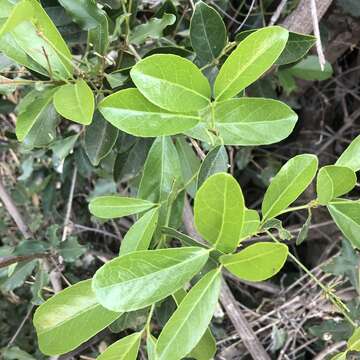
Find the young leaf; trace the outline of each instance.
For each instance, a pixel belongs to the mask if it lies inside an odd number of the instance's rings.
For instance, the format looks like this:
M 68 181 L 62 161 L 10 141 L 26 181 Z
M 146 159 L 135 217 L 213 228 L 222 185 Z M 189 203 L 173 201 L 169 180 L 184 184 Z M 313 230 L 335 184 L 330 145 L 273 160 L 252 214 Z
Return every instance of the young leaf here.
M 359 236 L 360 230 L 360 202 L 358 201 L 342 200 L 338 199 L 334 204 L 328 204 L 328 209 L 334 221 L 344 235 L 351 243 L 354 248 L 360 249 L 360 240 Z
M 256 31 L 250 35 L 238 45 L 236 49 L 232 52 L 223 65 L 216 79 L 214 89 L 216 100 L 226 100 L 236 95 L 256 80 L 271 67 L 282 52 L 288 39 L 288 31 L 278 26 L 274 26 L 261 29 Z
M 162 109 L 149 101 L 136 89 L 125 89 L 110 95 L 100 102 L 99 109 L 107 121 L 117 128 L 132 135 L 146 137 L 151 137 L 165 135 L 172 135 L 180 133 L 193 127 L 199 122 L 200 117 L 196 115 L 172 113 Z
M 89 211 L 94 215 L 99 218 L 104 219 L 109 219 L 116 218 L 139 213 L 146 211 L 154 207 L 155 204 L 146 200 L 135 198 L 126 197 L 115 195 L 109 195 L 107 196 L 100 196 L 95 198 L 90 201 L 89 207 Z
M 65 118 L 84 125 L 88 125 L 91 123 L 93 116 L 95 104 L 94 101 L 94 96 L 90 88 L 85 81 L 81 79 L 74 84 L 69 84 L 61 86 L 54 96 L 54 105 L 56 110 L 59 114 Z
M 325 166 L 320 169 L 317 178 L 317 187 L 318 200 L 320 204 L 325 205 L 335 198 L 347 193 L 353 189 L 356 184 L 356 176 L 355 172 L 351 169 L 343 166 L 329 165 L 330 166 Z
M 244 219 L 245 208 L 243 195 L 240 186 L 232 176 L 225 173 L 219 173 L 212 176 L 206 180 L 198 191 L 195 198 L 194 213 L 194 220 L 197 231 L 208 241 L 221 251 L 228 253 L 233 251 L 237 246 L 239 241 Z
M 308 209 L 308 216 L 305 222 L 301 228 L 296 240 L 296 242 L 295 242 L 297 246 L 303 243 L 303 241 L 305 241 L 308 235 L 309 229 L 311 223 L 312 215 L 311 209 Z
M 136 332 L 121 339 L 114 343 L 110 346 L 102 353 L 95 360 L 136 360 L 138 353 L 140 345 L 141 338 L 142 332 Z
M 324 70 L 321 70 L 319 63 L 318 57 L 311 55 L 305 59 L 288 69 L 289 72 L 296 77 L 305 80 L 312 81 L 316 80 L 320 81 L 325 80 L 331 77 L 333 73 L 332 67 L 330 63 L 326 62 Z
M 145 213 L 143 216 L 132 225 L 126 234 L 121 243 L 120 251 L 120 255 L 124 255 L 131 252 L 135 251 L 144 250 L 148 249 L 153 235 L 157 225 L 159 209 L 158 208 L 154 208 Z
M 218 136 L 222 138 L 224 144 L 231 145 L 241 145 L 245 146 L 254 145 L 264 145 L 278 142 L 289 136 L 295 125 L 298 117 L 296 113 L 284 103 L 272 99 L 252 98 L 241 98 L 223 101 L 216 103 L 214 116 L 215 120 L 215 126 Z
M 95 296 L 91 288 L 91 280 L 85 280 L 63 290 L 49 299 L 36 310 L 33 321 L 38 337 L 40 350 L 45 354 L 50 355 L 56 355 L 65 353 L 74 349 L 106 327 L 119 317 L 119 313 L 107 310 L 97 303 Z
M 90 126 L 87 126 L 85 132 L 84 147 L 90 161 L 94 166 L 98 166 L 101 160 L 107 156 L 110 152 L 115 144 L 118 136 L 118 129 L 113 126 L 105 120 L 99 111 L 96 111 L 94 115 L 93 120 Z
M 245 208 L 244 219 L 244 224 L 241 231 L 240 237 L 241 241 L 253 235 L 258 231 L 260 224 L 260 218 L 258 213 L 256 210 L 246 209 Z
M 208 152 L 205 158 L 201 164 L 198 176 L 197 183 L 197 188 L 201 188 L 200 187 L 204 182 L 204 181 L 212 175 L 221 172 L 227 172 L 228 168 L 228 162 L 229 164 L 228 156 L 226 150 L 224 146 L 216 146 Z
M 354 332 L 353 334 L 348 341 L 347 345 L 349 351 L 360 351 L 360 328 L 357 328 Z
M 221 263 L 225 266 L 226 269 L 241 279 L 249 281 L 262 281 L 270 278 L 280 271 L 286 261 L 288 254 L 288 247 L 283 244 L 263 242 L 264 243 L 257 243 L 248 247 L 236 254 L 225 255 L 220 258 Z
M 206 64 L 211 62 L 220 55 L 227 42 L 227 34 L 225 25 L 221 17 L 215 9 L 209 6 L 202 1 L 196 2 L 195 10 L 191 19 L 190 26 L 190 37 L 192 46 L 196 53 L 197 57 L 200 61 L 202 63 Z
M 280 170 L 271 182 L 264 196 L 262 207 L 263 221 L 274 217 L 278 215 L 287 207 L 296 200 L 307 187 L 310 184 L 316 173 L 318 165 L 318 160 L 315 155 L 307 154 L 298 155 L 289 160 Z
M 221 277 L 219 269 L 215 269 L 204 276 L 189 292 L 180 304 L 163 329 L 158 339 L 156 346 L 156 351 L 158 356 L 158 360 L 177 360 L 186 356 L 193 349 L 203 336 L 213 315 L 219 297 L 221 282 Z
M 345 166 L 350 168 L 354 171 L 356 172 L 360 170 L 360 135 L 358 135 L 350 144 L 342 154 L 339 158 L 335 164 L 336 165 L 341 166 Z
M 167 110 L 181 113 L 185 111 L 188 113 L 202 109 L 209 105 L 210 87 L 208 80 L 192 62 L 179 56 L 168 54 L 156 54 L 143 59 L 134 66 L 130 72 L 131 78 L 141 93 L 150 101 L 160 107 Z
M 133 252 L 114 259 L 104 265 L 98 270 L 93 278 L 93 288 L 100 303 L 107 308 L 116 311 L 130 311 L 143 308 L 165 298 L 185 285 L 195 274 L 199 272 L 206 262 L 209 255 L 209 251 L 201 248 L 193 247 L 186 247 L 182 248 L 174 248 L 155 250 L 149 250 Z
M 300 34 L 292 32 L 289 32 L 289 37 L 287 42 L 285 48 L 278 59 L 276 60 L 275 64 L 280 65 L 284 65 L 296 62 L 305 56 L 311 48 L 315 45 L 316 41 L 316 37 L 309 35 Z

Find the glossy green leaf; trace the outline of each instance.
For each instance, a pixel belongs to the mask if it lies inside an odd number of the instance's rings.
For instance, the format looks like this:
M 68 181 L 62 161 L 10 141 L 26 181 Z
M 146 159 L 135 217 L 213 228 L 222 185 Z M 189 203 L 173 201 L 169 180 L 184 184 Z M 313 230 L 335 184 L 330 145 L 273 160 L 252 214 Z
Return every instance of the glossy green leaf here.
M 199 116 L 186 114 L 172 113 L 166 111 L 148 101 L 137 89 L 126 89 L 115 93 L 105 98 L 99 105 L 99 109 L 107 121 L 117 128 L 132 135 L 146 137 L 151 137 L 165 135 L 172 135 L 180 133 L 193 127 L 197 124 L 200 119 Z
M 318 57 L 311 55 L 306 58 L 300 62 L 288 69 L 289 72 L 296 77 L 305 80 L 312 81 L 316 80 L 320 81 L 325 80 L 331 77 L 333 73 L 332 67 L 330 63 L 326 62 L 325 66 L 323 71 L 321 70 Z
M 20 111 L 16 122 L 16 135 L 19 141 L 23 141 L 26 136 L 34 125 L 36 121 L 40 118 L 42 114 L 51 102 L 54 94 L 55 89 L 49 89 L 41 92 L 34 90 L 27 94 L 27 95 L 22 101 L 23 105 L 19 107 Z
M 350 144 L 341 155 L 337 161 L 336 161 L 335 165 L 341 166 L 345 166 L 350 168 L 354 171 L 356 172 L 360 170 L 360 135 L 358 135 Z
M 256 80 L 271 67 L 282 52 L 288 39 L 288 31 L 278 26 L 262 28 L 251 34 L 237 46 L 227 59 L 221 68 L 215 82 L 214 91 L 217 100 L 226 100 L 236 95 Z
M 241 231 L 240 238 L 242 240 L 247 238 L 253 235 L 258 231 L 260 224 L 260 218 L 258 212 L 255 210 L 249 209 L 245 209 L 244 218 L 244 224 Z
M 291 32 L 289 32 L 289 37 L 287 42 L 285 48 L 276 62 L 277 65 L 283 65 L 293 63 L 299 60 L 305 56 L 311 48 L 315 45 L 316 41 L 316 37 L 314 36 L 302 34 Z
M 229 160 L 226 150 L 224 146 L 216 146 L 208 152 L 205 158 L 201 164 L 198 176 L 197 183 L 198 189 L 204 182 L 204 181 L 212 175 L 221 172 L 227 172 Z
M 140 345 L 141 338 L 142 332 L 138 332 L 127 336 L 117 341 L 110 346 L 102 353 L 95 360 L 136 360 L 138 353 Z
M 143 59 L 132 68 L 130 74 L 133 81 L 141 93 L 150 101 L 160 107 L 169 111 L 180 112 L 191 112 L 199 110 L 209 105 L 210 87 L 208 80 L 192 62 L 179 56 L 168 54 L 156 54 Z M 186 109 L 183 108 L 186 103 Z
M 338 227 L 344 235 L 351 243 L 354 248 L 360 249 L 360 236 L 359 238 L 360 230 L 360 201 L 340 200 L 335 200 L 334 203 L 330 203 L 328 206 L 328 209 L 334 221 Z
M 153 235 L 157 225 L 159 210 L 158 208 L 154 208 L 145 213 L 143 216 L 132 225 L 126 234 L 121 243 L 120 251 L 120 255 L 124 255 L 133 251 L 146 250 L 148 249 Z
M 240 187 L 236 180 L 231 175 L 224 173 L 218 173 L 208 178 L 203 184 L 198 191 L 195 198 L 194 213 L 194 220 L 197 231 L 208 241 L 221 251 L 226 253 L 231 252 L 237 247 L 239 241 L 244 219 L 245 208 L 243 195 Z
M 221 277 L 219 269 L 215 269 L 204 276 L 189 292 L 181 302 L 178 307 L 164 327 L 158 339 L 156 346 L 156 351 L 158 356 L 158 360 L 177 360 L 189 354 L 191 351 L 201 339 L 205 333 L 215 310 L 217 304 L 220 291 L 221 281 Z
M 100 303 L 107 308 L 116 311 L 130 311 L 140 309 L 152 304 L 170 295 L 186 284 L 195 274 L 199 272 L 206 262 L 209 255 L 209 251 L 201 248 L 191 247 L 175 248 L 155 250 L 149 250 L 133 252 L 114 259 L 102 266 L 96 273 L 93 279 L 93 288 Z
M 317 178 L 317 190 L 318 200 L 320 204 L 325 205 L 335 198 L 345 194 L 352 190 L 356 184 L 356 176 L 355 172 L 351 169 L 343 166 L 329 165 L 330 166 L 325 166 L 320 169 Z
M 87 155 L 91 163 L 95 166 L 99 165 L 100 161 L 108 155 L 114 146 L 118 136 L 118 129 L 113 126 L 108 122 L 104 119 L 100 112 L 96 111 L 94 115 L 93 120 L 90 126 L 87 126 L 85 131 L 84 146 Z
M 162 35 L 164 29 L 170 25 L 174 24 L 176 20 L 176 16 L 172 14 L 165 13 L 161 19 L 154 17 L 152 18 L 146 23 L 136 26 L 130 34 L 129 39 L 130 42 L 136 45 L 140 45 L 144 43 L 148 38 L 155 39 L 159 39 Z
M 278 215 L 287 207 L 296 200 L 307 187 L 308 187 L 315 175 L 318 167 L 318 160 L 315 155 L 307 154 L 298 155 L 289 160 L 280 170 L 271 182 L 264 196 L 262 207 L 263 221 L 274 217 Z
M 197 56 L 201 63 L 210 63 L 220 55 L 227 42 L 227 34 L 225 25 L 221 17 L 216 10 L 202 1 L 196 2 L 195 10 L 191 19 L 190 26 L 190 37 L 192 46 Z
M 249 281 L 262 281 L 270 278 L 280 271 L 286 261 L 288 254 L 288 247 L 284 244 L 264 242 L 262 243 L 257 243 L 248 247 L 236 254 L 226 255 L 222 256 L 220 260 L 227 270 L 241 279 Z
M 357 328 L 354 332 L 353 334 L 348 341 L 347 345 L 349 351 L 360 351 L 360 328 Z
M 264 145 L 278 142 L 288 137 L 294 128 L 298 117 L 294 111 L 284 103 L 272 99 L 252 98 L 241 98 L 223 101 L 216 104 L 214 116 L 215 120 L 215 127 L 220 138 L 222 138 L 224 144 L 231 145 L 240 145 L 244 146 L 255 145 Z
M 65 118 L 84 125 L 89 125 L 92 121 L 94 110 L 95 104 L 94 100 L 94 96 L 90 88 L 84 80 L 79 80 L 74 84 L 70 84 L 64 85 L 55 93 L 54 98 L 54 105 L 58 113 Z
M 133 214 L 141 213 L 154 207 L 155 204 L 149 201 L 136 198 L 125 197 L 117 195 L 109 195 L 107 196 L 100 196 L 95 198 L 90 201 L 89 207 L 89 211 L 94 215 L 99 218 L 105 219 L 109 219 L 121 217 Z
M 65 353 L 74 349 L 106 327 L 121 315 L 106 309 L 97 303 L 95 296 L 91 288 L 91 280 L 85 280 L 63 290 L 49 299 L 36 310 L 33 321 L 38 337 L 40 350 L 47 355 L 55 355 Z
M 175 146 L 179 156 L 180 163 L 184 184 L 186 184 L 186 189 L 190 196 L 194 198 L 196 191 L 196 176 L 199 170 L 201 164 L 200 160 L 196 155 L 190 144 L 186 140 L 184 136 L 178 136 L 175 140 Z

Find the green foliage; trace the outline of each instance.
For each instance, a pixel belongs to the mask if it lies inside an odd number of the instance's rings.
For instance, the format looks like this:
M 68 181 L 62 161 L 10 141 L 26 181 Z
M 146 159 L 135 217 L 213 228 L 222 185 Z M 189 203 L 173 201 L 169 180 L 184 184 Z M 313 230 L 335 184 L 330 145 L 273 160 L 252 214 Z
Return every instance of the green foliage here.
M 339 166 L 346 166 L 350 168 L 354 171 L 356 172 L 360 170 L 360 136 L 357 136 L 351 143 L 338 159 L 335 164 Z

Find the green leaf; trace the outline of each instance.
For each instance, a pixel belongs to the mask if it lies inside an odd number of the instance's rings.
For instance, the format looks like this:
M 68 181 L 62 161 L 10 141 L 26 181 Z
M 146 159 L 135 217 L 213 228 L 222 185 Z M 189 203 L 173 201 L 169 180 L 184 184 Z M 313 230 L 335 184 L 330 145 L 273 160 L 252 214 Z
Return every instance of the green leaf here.
M 36 310 L 33 321 L 38 337 L 40 350 L 45 354 L 50 355 L 62 354 L 71 351 L 106 327 L 119 317 L 119 313 L 113 312 L 106 309 L 97 303 L 95 296 L 91 288 L 91 280 L 85 280 L 63 290 L 52 297 L 43 304 Z
M 89 211 L 94 215 L 99 218 L 105 219 L 109 219 L 116 218 L 139 213 L 146 211 L 154 207 L 155 204 L 149 201 L 136 198 L 125 197 L 117 195 L 109 195 L 107 196 L 100 196 L 95 198 L 90 201 L 89 207 Z
M 315 45 L 316 41 L 316 36 L 307 35 L 291 32 L 289 32 L 289 37 L 287 42 L 285 48 L 275 63 L 278 65 L 283 65 L 293 63 L 299 60 L 305 56 L 311 48 Z
M 18 106 L 19 112 L 16 123 L 16 135 L 19 141 L 23 141 L 35 123 L 42 115 L 45 110 L 51 102 L 56 89 L 52 88 L 41 92 L 34 90 L 30 92 L 23 98 L 21 102 L 22 106 Z
M 127 336 L 121 339 L 114 343 L 110 346 L 102 353 L 95 360 L 136 360 L 139 350 L 142 332 L 138 332 Z
M 337 200 L 332 204 L 331 202 L 328 206 L 328 209 L 334 221 L 343 234 L 351 243 L 354 248 L 360 249 L 360 240 L 359 236 L 360 230 L 360 201 L 341 200 Z
M 86 127 L 85 133 L 84 146 L 87 155 L 91 163 L 95 166 L 99 165 L 100 161 L 108 155 L 114 146 L 118 136 L 118 129 L 117 129 L 104 119 L 100 112 L 96 111 L 94 115 L 93 120 L 90 126 Z
M 345 360 L 347 359 L 347 355 L 348 351 L 344 351 L 346 352 L 342 352 L 338 354 L 331 358 L 331 360 Z
M 175 248 L 155 250 L 149 250 L 133 252 L 114 259 L 102 266 L 96 273 L 93 279 L 93 288 L 100 303 L 109 309 L 116 311 L 130 311 L 140 309 L 152 304 L 170 295 L 186 284 L 195 274 L 199 272 L 206 262 L 209 255 L 209 251 L 201 248 L 191 247 Z
M 199 171 L 201 164 L 200 159 L 196 155 L 193 150 L 190 143 L 187 142 L 185 136 L 178 136 L 175 140 L 175 146 L 177 151 L 179 155 L 179 159 L 182 173 L 183 180 L 186 185 L 186 189 L 189 194 L 193 199 L 195 197 L 196 189 L 196 176 Z
M 146 137 L 151 137 L 165 135 L 172 135 L 180 133 L 193 127 L 198 123 L 200 117 L 196 115 L 173 113 L 168 112 L 153 104 L 149 101 L 136 89 L 126 89 L 115 93 L 105 98 L 99 105 L 99 109 L 107 121 L 117 128 L 132 135 Z
M 349 351 L 360 351 L 360 328 L 357 328 L 354 332 L 353 334 L 348 341 L 347 345 Z
M 174 24 L 176 20 L 176 16 L 172 14 L 165 13 L 161 19 L 154 17 L 144 24 L 139 25 L 134 28 L 130 34 L 129 39 L 130 42 L 136 45 L 141 45 L 149 38 L 153 39 L 157 39 L 161 38 L 164 29 L 168 26 Z
M 64 160 L 70 153 L 73 149 L 75 145 L 80 134 L 74 134 L 76 135 L 69 136 L 63 139 L 60 139 L 55 141 L 51 144 L 49 148 L 52 150 L 53 154 L 52 158 L 54 166 L 56 167 L 61 166 L 61 165 Z
M 0 290 L 3 292 L 9 292 L 14 290 L 24 284 L 26 280 L 32 273 L 37 264 L 37 260 L 31 260 L 33 261 L 23 262 L 19 264 L 14 264 L 14 268 L 8 268 L 8 272 L 3 276 L 0 272 L 1 277 L 0 278 Z
M 294 76 L 304 80 L 312 81 L 316 80 L 320 81 L 325 80 L 331 77 L 333 73 L 332 67 L 330 63 L 326 62 L 323 72 L 320 67 L 319 60 L 317 56 L 310 55 L 305 59 L 288 69 L 289 72 Z
M 318 165 L 318 161 L 316 155 L 306 154 L 298 155 L 289 160 L 280 170 L 271 182 L 264 196 L 262 207 L 263 220 L 272 218 L 278 215 L 287 207 L 296 200 L 307 187 L 310 184 L 316 173 Z
M 201 63 L 210 63 L 220 55 L 227 42 L 227 33 L 225 25 L 221 17 L 216 10 L 206 4 L 202 1 L 198 1 L 190 23 L 190 37 L 192 46 L 196 53 L 197 57 Z
M 244 219 L 244 224 L 241 231 L 240 237 L 241 241 L 251 236 L 256 234 L 259 228 L 260 224 L 260 218 L 258 213 L 256 210 L 246 209 L 245 208 Z
M 197 185 L 198 189 L 204 182 L 204 181 L 212 175 L 221 172 L 227 172 L 229 160 L 226 150 L 224 146 L 216 146 L 208 152 L 205 158 L 201 164 L 198 176 Z
M 147 350 L 148 360 L 157 360 L 156 355 L 156 338 L 148 331 L 147 330 L 146 348 Z
M 215 122 L 215 127 L 219 137 L 222 138 L 224 144 L 231 145 L 240 145 L 244 146 L 255 145 L 265 145 L 278 142 L 288 137 L 294 128 L 298 117 L 294 111 L 284 103 L 272 99 L 252 98 L 241 98 L 228 100 L 216 103 L 214 116 Z
M 26 352 L 22 350 L 18 347 L 17 346 L 13 346 L 13 347 L 6 348 L 1 350 L 0 353 L 3 357 L 3 360 L 36 360 L 35 358 Z
M 95 105 L 94 98 L 92 91 L 85 81 L 81 79 L 74 84 L 69 84 L 61 86 L 54 96 L 54 105 L 56 110 L 59 114 L 65 118 L 84 125 L 89 125 L 92 121 L 94 110 Z
M 321 205 L 325 205 L 335 198 L 345 194 L 352 190 L 355 187 L 357 178 L 355 172 L 351 169 L 347 167 L 341 166 L 331 165 L 320 168 L 317 178 L 317 190 L 318 200 Z
M 232 176 L 225 173 L 218 173 L 210 177 L 206 180 L 198 191 L 195 198 L 194 213 L 194 218 L 196 229 L 205 239 L 211 243 L 218 249 L 226 253 L 231 252 L 236 248 L 239 242 L 244 219 L 245 208 L 243 195 L 240 186 Z
M 303 243 L 306 239 L 308 235 L 309 230 L 312 218 L 312 214 L 311 209 L 308 209 L 308 214 L 307 218 L 305 222 L 301 228 L 298 234 L 295 244 L 298 246 Z
M 201 339 L 205 333 L 215 310 L 217 304 L 220 291 L 221 281 L 221 277 L 219 269 L 215 269 L 204 276 L 189 292 L 181 302 L 178 307 L 164 327 L 158 339 L 156 346 L 156 351 L 158 356 L 158 360 L 177 360 L 189 354 L 191 351 Z
M 214 89 L 216 100 L 225 100 L 234 96 L 255 81 L 271 67 L 282 52 L 288 39 L 288 31 L 278 26 L 264 28 L 259 30 L 250 35 L 238 45 L 236 49 L 232 52 L 223 65 L 216 79 Z
M 132 69 L 130 74 L 133 81 L 141 93 L 151 102 L 160 107 L 169 111 L 180 112 L 191 112 L 199 110 L 209 105 L 209 100 L 211 92 L 209 82 L 199 69 L 192 62 L 177 55 L 165 54 L 155 54 L 144 59 L 137 63 Z
M 154 208 L 145 213 L 143 216 L 132 225 L 126 234 L 121 243 L 120 251 L 120 255 L 124 255 L 133 251 L 146 250 L 148 249 L 153 235 L 157 225 L 159 212 L 159 208 Z
M 341 166 L 345 166 L 350 168 L 354 171 L 356 172 L 360 170 L 360 135 L 358 135 L 350 144 L 342 154 L 336 162 L 335 165 Z
M 285 263 L 288 255 L 288 247 L 284 244 L 264 242 L 260 242 L 248 247 L 236 254 L 225 255 L 220 258 L 221 263 L 225 266 L 226 269 L 241 279 L 249 281 L 262 281 L 270 278 L 279 272 Z

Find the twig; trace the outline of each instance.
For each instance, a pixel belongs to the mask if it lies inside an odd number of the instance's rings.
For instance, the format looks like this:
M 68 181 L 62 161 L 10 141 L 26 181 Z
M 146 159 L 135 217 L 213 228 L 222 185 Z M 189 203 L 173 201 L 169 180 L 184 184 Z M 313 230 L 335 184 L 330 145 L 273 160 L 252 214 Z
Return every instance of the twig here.
M 340 341 L 330 346 L 319 353 L 314 359 L 315 360 L 325 360 L 328 356 L 329 355 L 333 354 L 336 351 L 346 346 L 346 341 Z
M 318 17 L 317 12 L 316 4 L 315 0 L 308 0 L 310 1 L 311 13 L 313 24 L 314 34 L 316 38 L 316 47 L 321 71 L 324 71 L 324 69 L 326 62 L 322 46 L 320 34 Z
M 25 324 L 28 319 L 29 318 L 34 307 L 34 305 L 32 304 L 29 309 L 27 313 L 17 329 L 13 336 L 9 342 L 7 346 L 7 348 L 11 347 L 12 345 L 15 341 Z
M 28 261 L 36 259 L 45 258 L 49 255 L 45 253 L 38 253 L 37 254 L 18 256 L 13 256 L 1 257 L 0 262 L 0 269 L 11 265 L 16 263 Z
M 244 19 L 235 31 L 236 32 L 238 32 L 243 26 L 246 22 L 251 13 L 255 3 L 255 0 L 252 0 L 252 2 L 250 6 L 249 10 Z
M 276 10 L 271 17 L 269 24 L 269 26 L 271 26 L 275 24 L 278 20 L 279 19 L 281 14 L 287 3 L 287 0 L 281 0 L 281 1 Z

